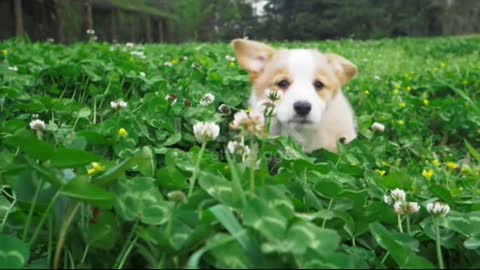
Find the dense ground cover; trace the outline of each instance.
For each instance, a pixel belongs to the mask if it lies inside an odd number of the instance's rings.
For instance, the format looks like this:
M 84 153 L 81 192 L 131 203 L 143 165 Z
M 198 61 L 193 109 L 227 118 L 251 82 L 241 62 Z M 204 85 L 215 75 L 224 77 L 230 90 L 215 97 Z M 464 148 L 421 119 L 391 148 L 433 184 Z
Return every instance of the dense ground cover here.
M 231 47 L 224 44 L 149 45 L 145 46 L 84 43 L 66 47 L 49 44 L 0 43 L 0 224 L 0 267 L 125 268 L 129 267 L 218 268 L 340 268 L 387 268 L 436 267 L 444 263 L 449 267 L 477 268 L 480 244 L 480 157 L 477 153 L 480 149 L 480 38 L 403 39 L 361 42 L 348 40 L 335 42 L 274 44 L 279 46 L 316 48 L 341 54 L 359 66 L 359 76 L 346 87 L 345 91 L 357 114 L 359 138 L 341 150 L 339 156 L 320 150 L 306 156 L 299 146 L 287 138 L 246 137 L 245 142 L 250 148 L 250 155 L 228 151 L 228 143 L 243 133 L 230 128 L 235 112 L 246 110 L 250 86 L 247 74 L 237 66 Z M 197 141 L 192 127 L 199 121 L 214 121 L 220 128 L 218 137 L 206 143 Z M 384 132 L 371 126 L 376 122 L 385 126 Z

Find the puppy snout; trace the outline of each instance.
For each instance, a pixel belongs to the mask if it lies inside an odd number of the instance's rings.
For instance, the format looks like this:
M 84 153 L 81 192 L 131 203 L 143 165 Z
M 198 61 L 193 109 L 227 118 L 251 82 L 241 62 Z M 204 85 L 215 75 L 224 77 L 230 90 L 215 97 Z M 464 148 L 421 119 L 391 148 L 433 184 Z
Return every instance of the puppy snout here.
M 311 103 L 310 103 L 306 101 L 298 101 L 293 104 L 293 105 L 295 112 L 300 116 L 306 116 L 310 113 L 311 109 Z

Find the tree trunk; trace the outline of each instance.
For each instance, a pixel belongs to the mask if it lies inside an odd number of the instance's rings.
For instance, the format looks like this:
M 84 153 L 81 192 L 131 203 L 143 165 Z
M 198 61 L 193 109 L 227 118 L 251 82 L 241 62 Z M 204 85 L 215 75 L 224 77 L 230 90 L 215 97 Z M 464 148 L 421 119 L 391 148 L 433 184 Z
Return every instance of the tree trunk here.
M 163 23 L 163 19 L 161 18 L 160 17 L 158 21 L 157 21 L 159 37 L 159 41 L 160 43 L 164 43 L 165 41 L 164 30 Z
M 111 13 L 111 33 L 112 43 L 114 43 L 118 41 L 117 32 L 117 26 L 116 22 L 117 12 L 116 8 L 112 8 Z
M 14 0 L 15 13 L 16 23 L 16 33 L 17 37 L 23 37 L 24 33 L 23 15 L 22 6 L 22 0 Z
M 135 33 L 136 29 L 136 23 L 135 16 L 130 13 L 128 15 L 131 21 L 130 30 L 130 42 L 136 42 L 136 37 Z
M 93 29 L 93 23 L 92 6 L 92 0 L 86 0 L 85 4 L 86 6 L 86 23 L 87 29 Z
M 55 0 L 54 3 L 55 7 L 57 28 L 56 34 L 56 38 L 58 43 L 63 43 L 64 41 L 64 23 L 63 8 L 64 8 L 63 4 L 63 0 Z
M 148 16 L 146 18 L 146 27 L 147 41 L 148 43 L 152 43 L 153 42 L 152 37 L 152 29 L 151 18 L 152 17 Z

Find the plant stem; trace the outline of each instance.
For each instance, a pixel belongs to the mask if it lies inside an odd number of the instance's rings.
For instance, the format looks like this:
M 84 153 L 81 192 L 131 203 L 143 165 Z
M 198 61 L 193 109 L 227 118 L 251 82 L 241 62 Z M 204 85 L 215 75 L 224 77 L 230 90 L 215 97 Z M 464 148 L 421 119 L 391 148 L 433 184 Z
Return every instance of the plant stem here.
M 55 193 L 55 194 L 47 207 L 47 208 L 42 216 L 38 225 L 31 239 L 29 244 L 31 249 L 33 247 L 43 225 L 51 209 L 57 200 L 61 193 L 60 194 L 60 190 Z
M 329 204 L 327 210 L 330 211 L 332 206 L 333 206 L 334 199 L 332 199 L 334 198 L 330 199 Z M 322 228 L 325 228 L 327 220 L 327 219 L 324 218 L 322 224 Z
M 387 251 L 387 252 L 383 258 L 382 257 L 381 264 L 385 264 L 384 263 L 390 254 L 391 253 Z
M 129 253 L 128 249 L 132 241 L 132 239 L 139 221 L 137 218 L 133 226 L 127 239 L 127 241 L 121 251 L 114 264 L 113 268 L 118 269 L 119 269 L 120 265 L 120 264 L 124 263 L 125 258 L 124 258 L 126 253 L 128 257 L 127 250 Z
M 97 99 L 95 95 L 94 100 L 94 105 L 93 118 L 93 122 L 94 126 L 96 124 L 97 112 Z
M 436 235 L 436 249 L 437 253 L 438 263 L 440 269 L 445 269 L 442 253 L 441 249 L 440 236 L 440 230 L 438 218 L 435 219 Z
M 31 221 L 36 204 L 41 188 L 42 189 L 44 181 L 43 178 L 42 178 L 37 188 L 31 205 L 27 219 L 24 230 L 22 238 L 25 243 L 28 234 L 30 230 Z M 38 178 L 36 176 L 36 174 L 34 178 Z
M 83 264 L 85 262 L 89 249 L 89 244 L 86 245 L 86 246 L 80 262 L 80 264 Z
M 407 232 L 410 236 L 411 234 L 411 226 L 410 221 L 410 217 L 407 213 L 406 217 L 407 225 Z
M 195 166 L 195 169 L 191 179 L 190 180 L 190 186 L 188 194 L 188 197 L 190 197 L 193 192 L 194 188 L 195 187 L 199 169 L 200 163 L 207 144 L 206 142 L 203 142 L 200 150 L 198 156 Z
M 53 266 L 54 269 L 58 269 L 59 267 L 61 253 L 63 248 L 67 232 L 70 225 L 73 220 L 74 217 L 81 205 L 81 204 L 82 203 L 78 202 L 73 206 L 73 208 L 70 213 L 65 219 L 59 234 L 58 240 L 54 257 L 54 261 Z
M 125 262 L 129 255 L 133 247 L 138 239 L 138 236 L 134 236 L 136 237 L 130 243 L 126 251 L 123 256 L 122 260 L 121 260 L 119 265 L 117 269 L 122 269 L 125 263 Z
M 403 229 L 402 221 L 401 216 L 402 215 L 397 214 L 397 219 L 399 231 L 402 233 L 404 232 Z
M 16 202 L 16 196 L 14 192 L 13 191 L 12 201 L 10 205 L 7 210 L 7 211 L 4 216 L 2 222 L 0 226 L 0 233 L 2 233 L 8 217 Z M 2 190 L 5 194 L 7 194 L 6 191 L 3 190 L 3 187 Z
M 49 219 L 48 230 L 48 250 L 47 261 L 49 265 L 50 265 L 52 257 L 52 252 L 53 234 L 53 218 L 51 215 Z
M 257 158 L 257 151 L 256 146 L 253 141 L 253 138 L 252 141 L 250 143 L 250 167 L 251 167 L 250 174 L 250 194 L 252 197 L 255 196 L 255 174 Z

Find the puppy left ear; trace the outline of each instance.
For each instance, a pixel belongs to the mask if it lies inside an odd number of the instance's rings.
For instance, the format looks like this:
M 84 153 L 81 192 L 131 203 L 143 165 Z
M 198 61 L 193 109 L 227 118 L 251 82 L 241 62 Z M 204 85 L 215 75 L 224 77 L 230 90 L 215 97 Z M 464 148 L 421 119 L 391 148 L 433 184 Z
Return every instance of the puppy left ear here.
M 345 58 L 341 56 L 334 54 L 330 53 L 325 55 L 329 64 L 331 64 L 337 77 L 343 85 L 347 83 L 356 77 L 358 73 L 358 70 L 356 66 L 351 62 Z

